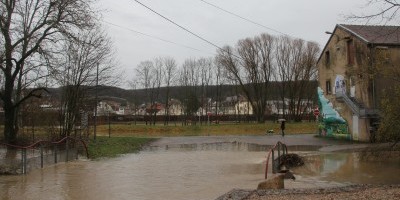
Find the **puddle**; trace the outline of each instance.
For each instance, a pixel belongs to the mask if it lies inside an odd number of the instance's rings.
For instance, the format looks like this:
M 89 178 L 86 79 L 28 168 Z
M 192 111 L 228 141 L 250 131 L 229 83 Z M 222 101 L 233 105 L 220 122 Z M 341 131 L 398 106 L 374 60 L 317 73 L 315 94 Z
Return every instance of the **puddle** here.
M 25 176 L 0 176 L 0 194 L 3 199 L 139 199 L 145 200 L 170 199 L 194 199 L 198 200 L 207 199 L 214 199 L 234 188 L 255 189 L 258 183 L 264 180 L 266 150 L 271 146 L 235 142 L 233 143 L 191 144 L 149 147 L 137 154 L 130 154 L 116 158 L 97 161 L 81 161 L 65 163 L 49 166 L 43 169 L 33 170 Z M 400 162 L 396 161 L 391 163 L 371 162 L 364 164 L 356 154 L 346 153 L 317 155 L 321 152 L 307 151 L 298 151 L 307 147 L 297 147 L 297 153 L 306 156 L 309 162 L 306 166 L 295 169 L 296 180 L 285 181 L 285 187 L 290 188 L 333 186 L 354 183 L 400 183 Z

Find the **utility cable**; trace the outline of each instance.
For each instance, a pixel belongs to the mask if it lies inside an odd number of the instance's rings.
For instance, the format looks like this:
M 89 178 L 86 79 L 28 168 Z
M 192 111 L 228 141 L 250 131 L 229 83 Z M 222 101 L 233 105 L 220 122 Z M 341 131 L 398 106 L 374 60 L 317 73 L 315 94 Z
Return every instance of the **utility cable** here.
M 125 29 L 138 34 L 146 36 L 150 38 L 155 39 L 168 43 L 183 47 L 189 49 L 204 53 L 211 54 L 211 55 L 215 55 L 214 53 L 206 52 L 183 44 L 178 43 L 168 40 L 155 36 L 148 34 L 135 30 L 134 30 L 130 28 L 119 25 L 103 20 L 104 23 L 120 28 Z
M 133 0 L 136 2 L 152 12 L 168 21 L 173 24 L 184 30 L 189 33 L 207 43 L 213 46 L 222 51 L 226 52 L 239 59 L 241 59 L 240 57 L 233 54 L 229 52 L 228 52 L 222 48 L 208 40 L 193 32 L 179 24 L 161 14 L 153 9 L 137 0 Z
M 275 32 L 286 36 L 291 36 L 278 30 L 273 28 L 268 27 L 259 23 L 249 19 L 241 16 L 216 5 L 203 0 L 198 0 L 200 1 L 211 6 L 223 11 L 229 14 L 237 17 L 241 19 L 256 25 L 261 27 Z

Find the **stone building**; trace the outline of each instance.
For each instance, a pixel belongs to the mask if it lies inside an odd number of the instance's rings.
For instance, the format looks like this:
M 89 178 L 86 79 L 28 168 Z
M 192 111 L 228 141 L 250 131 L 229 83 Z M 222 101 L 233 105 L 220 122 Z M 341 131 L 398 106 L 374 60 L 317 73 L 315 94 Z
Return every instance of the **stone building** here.
M 384 91 L 389 89 L 393 82 L 385 76 L 381 75 L 380 71 L 389 69 L 395 67 L 399 68 L 400 60 L 400 26 L 383 26 L 349 25 L 339 24 L 334 28 L 333 32 L 325 32 L 331 35 L 320 56 L 317 64 L 319 76 L 319 90 L 327 100 L 328 105 L 341 117 L 344 119 L 348 126 L 348 132 L 352 140 L 369 141 L 374 137 L 374 131 L 379 121 L 379 104 Z M 320 118 L 326 119 L 324 111 L 322 110 Z

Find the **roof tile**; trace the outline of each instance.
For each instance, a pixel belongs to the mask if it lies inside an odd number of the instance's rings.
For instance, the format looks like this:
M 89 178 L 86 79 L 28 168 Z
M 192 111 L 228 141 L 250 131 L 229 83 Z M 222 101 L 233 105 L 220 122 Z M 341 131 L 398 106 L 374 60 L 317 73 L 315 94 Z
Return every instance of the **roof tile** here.
M 400 26 L 381 26 L 359 25 L 354 25 L 340 24 L 339 26 L 345 29 L 353 34 L 369 43 L 385 45 L 400 45 Z

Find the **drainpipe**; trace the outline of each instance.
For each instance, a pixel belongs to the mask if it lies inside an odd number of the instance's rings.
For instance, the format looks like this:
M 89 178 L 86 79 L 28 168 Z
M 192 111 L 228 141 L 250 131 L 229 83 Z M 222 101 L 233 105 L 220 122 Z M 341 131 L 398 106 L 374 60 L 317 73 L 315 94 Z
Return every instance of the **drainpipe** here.
M 372 99 L 373 103 L 372 101 L 373 109 L 377 108 L 376 107 L 376 103 L 375 90 L 375 78 L 373 78 L 372 81 Z M 373 44 L 371 46 L 371 52 L 372 50 L 371 57 L 372 57 L 371 62 L 371 67 L 374 67 L 375 63 L 375 53 L 376 53 L 374 48 L 375 48 Z

